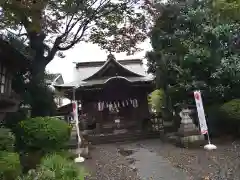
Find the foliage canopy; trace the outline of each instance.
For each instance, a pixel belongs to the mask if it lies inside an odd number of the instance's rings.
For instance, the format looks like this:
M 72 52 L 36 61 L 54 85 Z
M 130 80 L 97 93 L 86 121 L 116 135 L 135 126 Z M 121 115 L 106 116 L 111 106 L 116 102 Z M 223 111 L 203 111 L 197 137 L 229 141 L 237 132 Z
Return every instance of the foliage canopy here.
M 152 108 L 158 113 L 160 113 L 163 105 L 163 91 L 160 89 L 154 91 L 149 95 L 148 100 L 148 101 Z
M 192 91 L 198 89 L 202 90 L 204 95 L 204 99 L 206 103 L 215 103 L 228 100 L 239 97 L 238 90 L 240 87 L 240 68 L 239 49 L 240 38 L 239 34 L 240 30 L 240 22 L 233 19 L 225 20 L 224 13 L 220 13 L 211 1 L 200 1 L 197 0 L 185 3 L 170 2 L 162 6 L 161 11 L 161 16 L 155 21 L 155 25 L 151 34 L 151 40 L 153 51 L 147 53 L 149 71 L 160 76 L 157 82 L 163 89 L 169 93 L 174 104 L 181 103 L 185 100 L 189 100 L 189 103 L 193 103 Z
M 31 51 L 33 56 L 33 61 L 31 71 L 34 74 L 44 71 L 46 65 L 53 59 L 57 52 L 67 50 L 71 48 L 77 43 L 82 41 L 95 43 L 111 52 L 124 52 L 133 53 L 138 49 L 136 44 L 145 40 L 151 23 L 149 23 L 152 17 L 150 12 L 151 6 L 148 1 L 132 0 L 119 0 L 117 1 L 109 0 L 40 0 L 3 0 L 0 5 L 1 9 L 0 18 L 0 28 L 13 32 L 18 36 L 27 38 L 28 47 Z

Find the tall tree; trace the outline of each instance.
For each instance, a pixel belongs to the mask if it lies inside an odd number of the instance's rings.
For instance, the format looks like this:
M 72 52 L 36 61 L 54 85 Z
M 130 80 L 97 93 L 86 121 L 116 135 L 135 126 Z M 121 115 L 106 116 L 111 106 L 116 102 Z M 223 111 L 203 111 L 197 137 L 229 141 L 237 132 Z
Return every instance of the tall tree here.
M 56 106 L 53 99 L 53 94 L 46 84 L 46 81 L 47 73 L 44 72 L 44 76 L 40 79 L 39 79 L 38 83 L 29 83 L 29 67 L 24 67 L 26 68 L 23 68 L 19 71 L 14 72 L 13 76 L 12 87 L 14 91 L 20 95 L 22 99 L 24 104 L 29 104 L 32 108 L 32 115 L 35 116 L 42 116 L 51 115 L 55 112 L 56 108 Z M 4 40 L 8 41 L 11 46 L 16 49 L 26 57 L 32 59 L 31 54 L 26 47 L 28 47 L 24 44 L 24 40 L 15 36 L 11 34 L 7 34 L 7 36 L 3 36 Z M 44 98 L 41 97 L 46 97 Z
M 13 32 L 20 36 L 25 36 L 32 52 L 32 66 L 30 70 L 32 77 L 37 77 L 37 75 L 42 74 L 46 66 L 54 57 L 58 52 L 61 56 L 61 52 L 70 49 L 77 43 L 82 41 L 95 43 L 111 52 L 124 52 L 133 53 L 139 49 L 136 46 L 137 43 L 145 40 L 146 36 L 151 20 L 150 10 L 151 8 L 150 4 L 146 1 L 134 0 L 121 0 L 117 1 L 109 0 L 5 0 L 0 3 L 1 10 L 0 17 L 0 28 Z
M 160 77 L 159 81 L 163 81 L 162 86 L 167 88 L 172 100 L 176 103 L 183 102 L 183 100 L 189 100 L 192 104 L 193 98 L 187 94 L 193 90 L 200 89 L 204 91 L 205 100 L 209 103 L 214 103 L 235 98 L 240 96 L 236 92 L 240 85 L 239 78 L 240 74 L 239 43 L 240 22 L 236 20 L 232 20 L 226 21 L 226 19 L 220 17 L 211 1 L 201 1 L 196 0 L 186 3 L 176 3 L 170 2 L 163 6 L 161 16 L 156 20 L 155 25 L 151 34 L 151 39 L 153 51 L 148 53 L 149 71 L 160 71 Z M 153 67 L 158 63 L 163 68 L 154 69 Z
M 31 109 L 31 116 L 35 117 L 36 116 L 50 116 L 55 114 L 56 110 L 56 105 L 54 101 L 54 97 L 53 94 L 46 84 L 44 79 L 39 80 L 39 83 L 28 83 L 28 79 L 29 67 L 26 67 L 13 73 L 12 86 L 13 91 L 21 96 L 21 101 L 20 105 L 30 105 Z M 15 132 L 17 124 L 21 121 L 25 119 L 28 114 L 27 109 L 23 108 L 19 108 L 17 112 L 11 113 L 7 113 L 5 118 L 4 125 L 9 128 L 11 128 Z M 31 58 L 31 52 L 30 54 L 24 43 L 24 39 L 16 38 L 18 37 L 11 35 L 13 34 L 8 34 L 8 35 L 0 37 L 9 43 L 10 45 L 21 53 L 27 58 Z

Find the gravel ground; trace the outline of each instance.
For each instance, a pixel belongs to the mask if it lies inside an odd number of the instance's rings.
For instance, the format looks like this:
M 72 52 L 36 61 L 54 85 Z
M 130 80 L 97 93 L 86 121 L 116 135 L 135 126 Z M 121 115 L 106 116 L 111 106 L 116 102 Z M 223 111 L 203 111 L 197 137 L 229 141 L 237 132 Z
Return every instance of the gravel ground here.
M 147 140 L 141 141 L 134 143 L 115 144 L 101 145 L 96 146 L 94 150 L 91 151 L 92 159 L 86 161 L 85 164 L 87 168 L 91 171 L 91 176 L 86 179 L 88 180 L 141 180 L 137 175 L 137 170 L 134 170 L 131 165 L 135 163 L 133 159 L 130 163 L 127 159 L 126 156 L 119 153 L 119 148 L 123 147 L 126 149 L 133 149 L 139 147 L 145 148 L 152 152 L 154 152 L 168 160 L 171 165 L 187 173 L 188 177 L 190 177 L 185 180 L 240 180 L 240 142 L 227 142 L 215 143 L 218 148 L 216 151 L 208 152 L 202 148 L 196 149 L 185 149 L 179 148 L 167 143 L 163 143 L 157 139 L 155 140 Z
M 215 151 L 210 151 L 212 152 L 207 151 L 202 148 L 196 149 L 188 149 L 178 148 L 170 144 L 160 142 L 157 140 L 151 140 L 149 141 L 145 141 L 141 142 L 142 146 L 143 146 L 151 150 L 156 152 L 161 156 L 169 160 L 173 166 L 179 168 L 188 173 L 190 180 L 240 180 L 240 142 L 226 142 L 216 143 L 218 149 Z
M 85 179 L 87 180 L 140 180 L 137 175 L 136 171 L 128 166 L 133 162 L 131 162 L 127 161 L 119 152 L 118 154 L 118 146 L 115 144 L 110 144 L 106 145 L 98 145 L 95 149 L 91 150 L 92 159 L 90 159 L 86 160 L 85 165 L 90 172 L 90 176 Z

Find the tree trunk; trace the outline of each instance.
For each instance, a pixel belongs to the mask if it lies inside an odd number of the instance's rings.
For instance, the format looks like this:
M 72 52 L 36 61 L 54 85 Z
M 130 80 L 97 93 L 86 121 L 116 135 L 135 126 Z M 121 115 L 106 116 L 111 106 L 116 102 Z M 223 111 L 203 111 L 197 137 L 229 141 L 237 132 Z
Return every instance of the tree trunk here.
M 156 85 L 157 89 L 162 89 L 164 93 L 163 101 L 163 105 L 164 107 L 162 111 L 163 111 L 163 116 L 164 120 L 169 121 L 173 120 L 172 119 L 172 110 L 171 99 L 169 95 L 168 89 L 167 72 L 167 67 L 165 58 L 162 52 L 159 58 L 158 56 L 159 59 L 155 62 L 157 62 L 156 75 Z
M 44 49 L 38 48 L 40 49 L 36 50 L 35 56 L 32 63 L 30 81 L 28 85 L 28 90 L 30 94 L 31 98 L 30 104 L 32 108 L 32 111 L 31 116 L 35 117 L 38 116 L 48 116 L 52 115 L 53 108 L 52 107 L 54 106 L 53 95 L 47 88 L 45 82 L 44 75 L 45 77 L 45 68 L 47 64 L 46 59 L 44 56 Z

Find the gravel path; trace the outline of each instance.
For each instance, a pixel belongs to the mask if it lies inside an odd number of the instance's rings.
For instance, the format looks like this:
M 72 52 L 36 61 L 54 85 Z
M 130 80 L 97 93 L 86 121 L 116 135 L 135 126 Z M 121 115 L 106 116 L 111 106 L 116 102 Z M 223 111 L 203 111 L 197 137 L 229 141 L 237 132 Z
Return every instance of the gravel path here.
M 91 151 L 92 159 L 86 161 L 85 165 L 91 172 L 91 177 L 86 178 L 89 180 L 149 180 L 147 179 L 156 180 L 164 179 L 179 180 L 240 180 L 240 142 L 231 142 L 216 144 L 218 148 L 216 151 L 209 152 L 202 148 L 196 149 L 186 149 L 178 148 L 170 144 L 161 142 L 161 141 L 157 139 L 155 140 L 146 140 L 133 143 L 99 145 L 95 147 L 95 149 Z M 156 174 L 151 178 L 147 178 L 149 173 Z M 173 177 L 167 174 L 176 174 L 178 175 Z M 169 179 L 166 179 L 168 175 Z
M 143 146 L 155 152 L 166 159 L 170 161 L 173 166 L 183 170 L 188 173 L 190 180 L 240 180 L 240 142 L 223 142 L 216 144 L 218 148 L 216 151 L 210 151 L 212 152 L 207 151 L 202 148 L 196 149 L 189 149 L 177 148 L 171 144 L 165 143 L 165 144 L 157 140 L 152 140 L 148 141 L 143 141 L 139 143 Z
M 91 176 L 86 179 L 88 180 L 136 180 L 186 180 L 187 178 L 186 173 L 171 165 L 169 161 L 165 160 L 162 156 L 160 156 L 156 153 L 151 151 L 137 143 L 123 143 L 119 144 L 98 145 L 95 149 L 91 151 L 92 159 L 85 162 L 85 166 L 91 171 Z
M 85 164 L 88 170 L 90 170 L 91 176 L 86 178 L 86 180 L 140 180 L 137 175 L 136 171 L 133 169 L 129 167 L 129 163 L 118 151 L 116 144 L 109 144 L 107 145 L 100 145 L 95 148 L 95 149 L 91 150 L 92 159 L 86 160 Z

